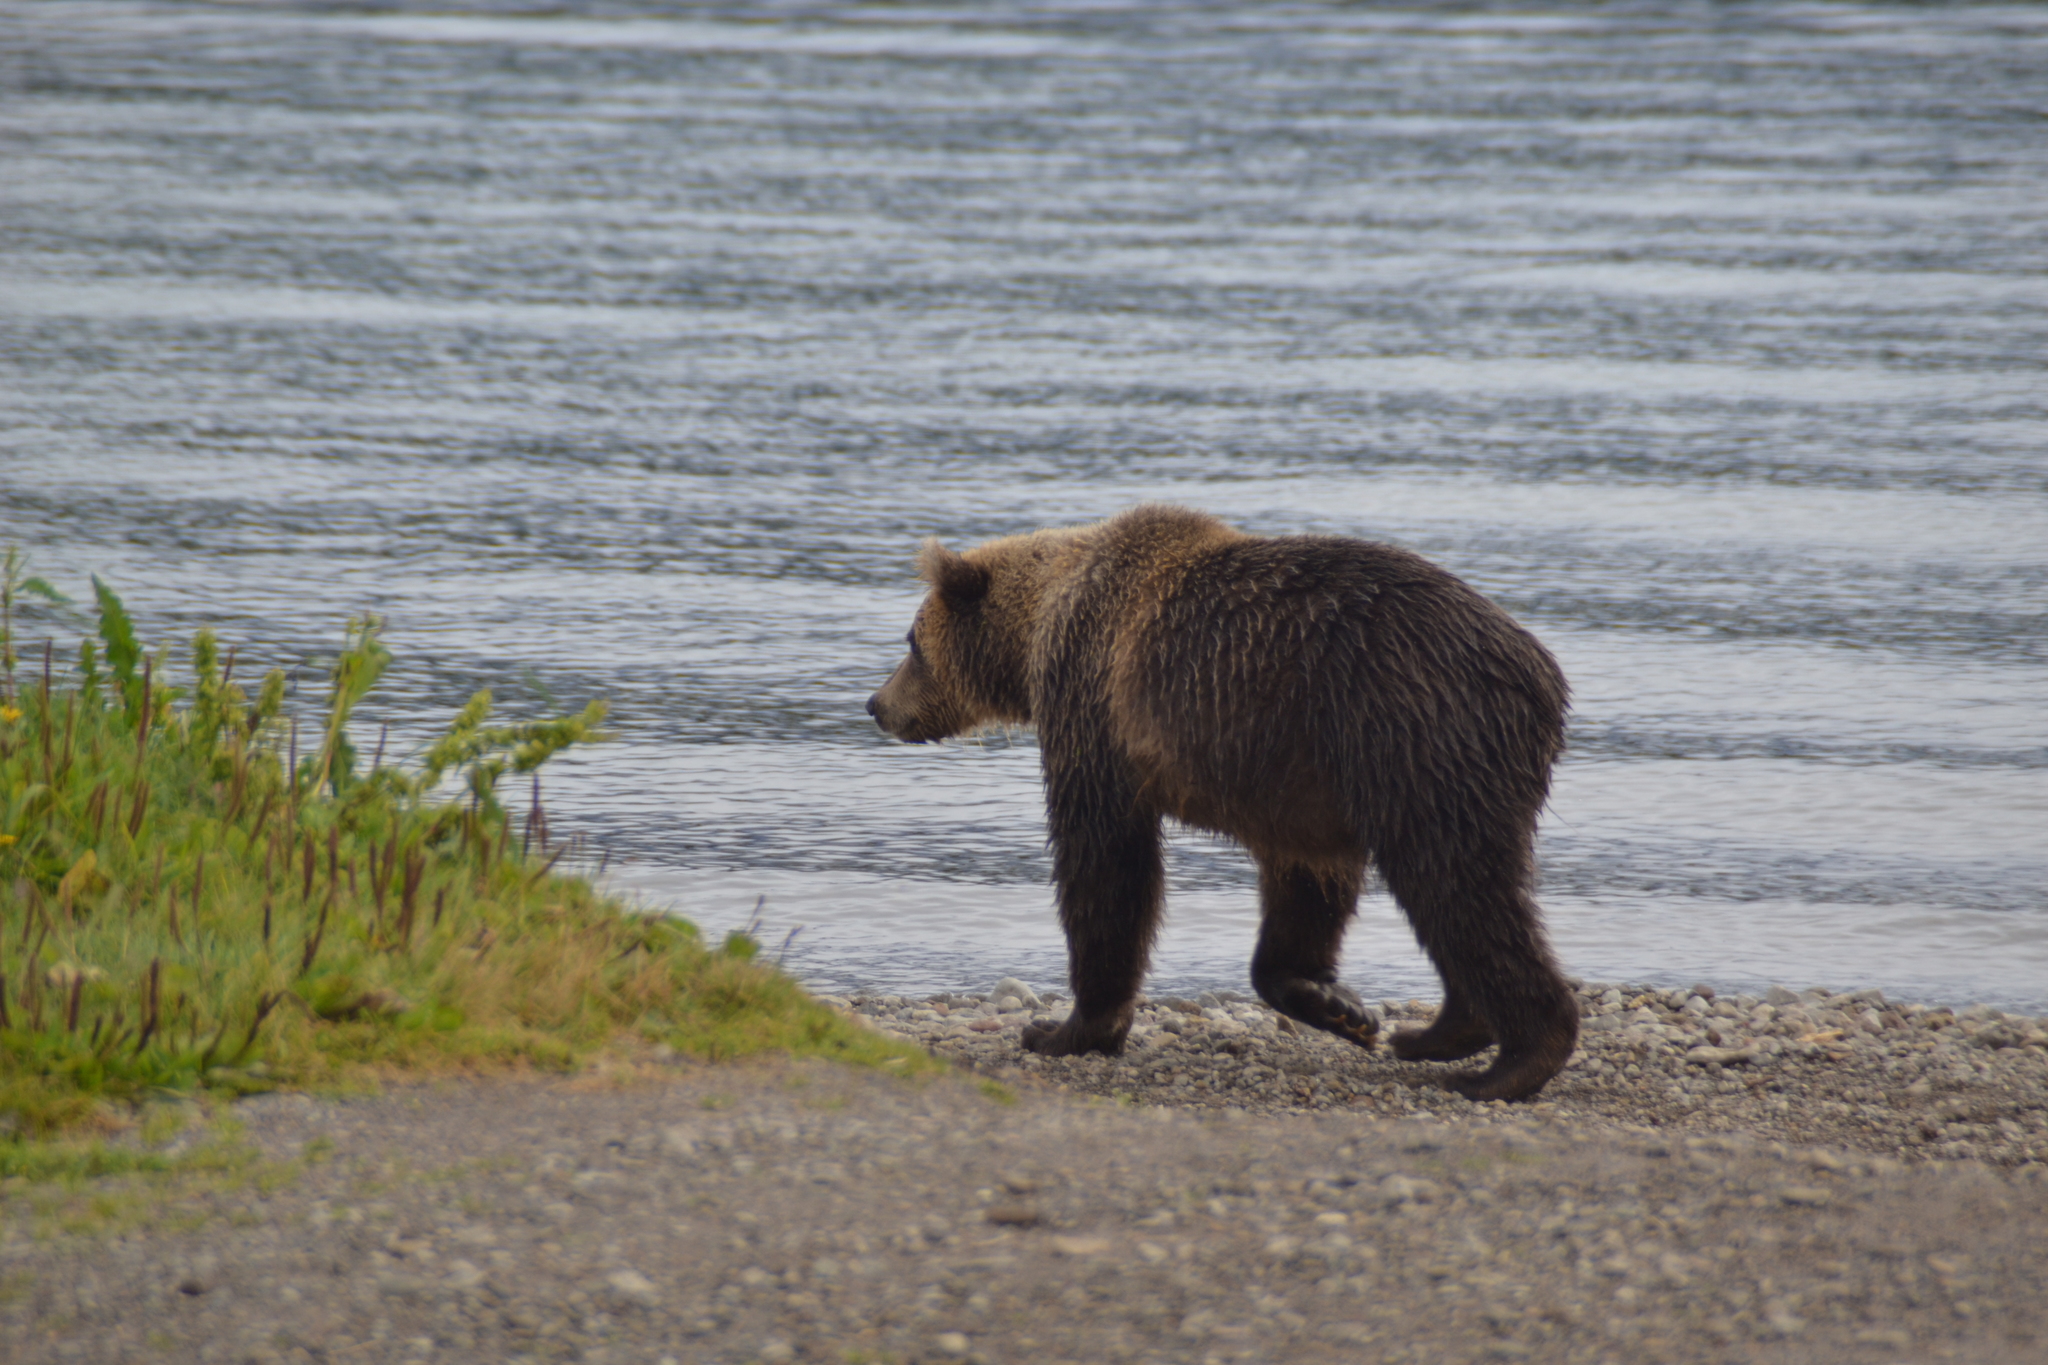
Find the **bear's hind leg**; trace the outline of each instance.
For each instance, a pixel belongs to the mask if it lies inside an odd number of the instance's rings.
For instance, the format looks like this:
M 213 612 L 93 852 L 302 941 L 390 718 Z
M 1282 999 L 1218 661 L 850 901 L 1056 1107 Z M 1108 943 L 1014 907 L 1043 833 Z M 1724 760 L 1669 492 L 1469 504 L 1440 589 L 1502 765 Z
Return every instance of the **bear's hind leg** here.
M 1397 1030 L 1389 1041 L 1391 1049 L 1399 1060 L 1444 1062 L 1464 1060 L 1492 1045 L 1495 1041 L 1489 1028 L 1458 990 L 1447 986 L 1445 1001 L 1430 1024 L 1422 1028 Z
M 1363 868 L 1325 875 L 1300 866 L 1275 866 L 1261 860 L 1260 887 L 1263 923 L 1250 971 L 1254 988 L 1265 1002 L 1283 1015 L 1371 1049 L 1380 1023 L 1354 992 L 1335 980 L 1342 935 L 1355 911 Z
M 1381 866 L 1390 888 L 1444 981 L 1447 1004 L 1430 1027 L 1397 1044 L 1397 1054 L 1415 1059 L 1457 1060 L 1454 1048 L 1471 1042 L 1481 1027 L 1500 1045 L 1492 1064 L 1479 1073 L 1451 1078 L 1448 1087 L 1473 1100 L 1533 1098 L 1567 1063 L 1577 1041 L 1579 1012 L 1576 999 L 1551 959 L 1536 906 L 1527 889 L 1527 857 L 1505 850 L 1495 859 L 1468 856 L 1452 867 L 1382 854 Z M 1420 1045 L 1432 1050 L 1427 1053 L 1405 1051 Z

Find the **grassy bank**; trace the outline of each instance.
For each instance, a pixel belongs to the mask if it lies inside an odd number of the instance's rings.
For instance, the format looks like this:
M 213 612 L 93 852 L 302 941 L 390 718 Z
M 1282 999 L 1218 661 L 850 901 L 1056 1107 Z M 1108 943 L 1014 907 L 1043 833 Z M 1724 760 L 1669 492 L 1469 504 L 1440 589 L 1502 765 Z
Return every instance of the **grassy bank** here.
M 913 1070 L 927 1066 L 921 1054 L 849 1024 L 761 961 L 743 935 L 710 945 L 685 921 L 642 916 L 563 871 L 538 806 L 515 816 L 500 790 L 569 746 L 598 739 L 603 703 L 554 719 L 494 725 L 489 692 L 478 692 L 439 740 L 401 765 L 351 743 L 348 718 L 391 661 L 373 620 L 350 623 L 316 713 L 294 714 L 280 669 L 244 685 L 232 650 L 202 630 L 186 651 L 145 650 L 118 596 L 95 579 L 93 632 L 64 654 L 48 639 L 18 652 L 19 610 L 30 597 L 46 621 L 64 599 L 8 556 L 0 600 L 0 1130 L 13 1142 L 105 1120 L 150 1095 L 329 1083 L 381 1067 L 570 1066 L 619 1039 L 657 1041 L 712 1059 L 777 1049 Z

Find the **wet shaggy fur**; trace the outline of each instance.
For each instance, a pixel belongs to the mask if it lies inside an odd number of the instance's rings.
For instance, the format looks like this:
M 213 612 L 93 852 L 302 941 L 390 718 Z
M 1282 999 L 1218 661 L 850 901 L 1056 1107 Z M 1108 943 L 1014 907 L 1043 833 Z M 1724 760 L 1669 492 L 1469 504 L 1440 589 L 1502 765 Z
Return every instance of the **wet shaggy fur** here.
M 1371 1047 L 1378 1020 L 1336 978 L 1339 949 L 1368 868 L 1377 867 L 1444 981 L 1445 1002 L 1431 1026 L 1395 1035 L 1392 1048 L 1402 1059 L 1458 1060 L 1499 1044 L 1491 1066 L 1454 1084 L 1472 1098 L 1528 1098 L 1564 1066 L 1576 1041 L 1578 1008 L 1549 953 L 1531 891 L 1535 824 L 1562 741 L 1568 689 L 1552 656 L 1511 618 L 1455 577 L 1403 549 L 1335 536 L 1253 537 L 1185 508 L 1145 506 L 1096 525 L 999 539 L 959 554 L 927 542 L 919 567 L 932 588 L 909 634 L 910 653 L 867 707 L 884 730 L 908 742 L 936 740 L 989 724 L 1033 724 L 1039 735 L 1058 900 L 1077 1006 L 1065 1022 L 1028 1031 L 1025 1045 L 1048 1055 L 1121 1051 L 1162 911 L 1161 820 L 1167 816 L 1238 841 L 1259 864 L 1262 922 L 1250 975 L 1260 996 L 1284 1015 Z

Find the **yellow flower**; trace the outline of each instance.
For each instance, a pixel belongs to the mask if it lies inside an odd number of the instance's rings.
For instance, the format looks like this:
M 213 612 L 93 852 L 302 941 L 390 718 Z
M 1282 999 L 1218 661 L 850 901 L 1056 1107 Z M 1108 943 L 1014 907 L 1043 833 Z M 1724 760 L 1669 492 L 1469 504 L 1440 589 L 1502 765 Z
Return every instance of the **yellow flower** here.
M 12 835 L 0 835 L 0 848 L 4 848 L 17 842 L 18 836 Z
M 0 723 L 11 723 L 21 718 L 23 713 L 20 709 L 10 706 L 0 706 Z

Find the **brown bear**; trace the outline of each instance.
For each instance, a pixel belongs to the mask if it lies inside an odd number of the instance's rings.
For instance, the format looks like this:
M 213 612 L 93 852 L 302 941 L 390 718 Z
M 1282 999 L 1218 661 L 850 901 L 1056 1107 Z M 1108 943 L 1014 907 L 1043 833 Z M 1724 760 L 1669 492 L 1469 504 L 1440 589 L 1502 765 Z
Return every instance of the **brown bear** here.
M 1039 737 L 1059 914 L 1068 942 L 1074 1008 L 1064 1023 L 1030 1025 L 1023 1045 L 1045 1055 L 1122 1051 L 1163 905 L 1162 816 L 1232 838 L 1258 863 L 1262 921 L 1250 974 L 1258 994 L 1279 1013 L 1371 1048 L 1379 1022 L 1335 976 L 1339 950 L 1368 866 L 1376 866 L 1443 980 L 1445 1002 L 1429 1027 L 1396 1033 L 1392 1050 L 1403 1060 L 1462 1060 L 1498 1043 L 1492 1066 L 1450 1082 L 1474 1100 L 1532 1097 L 1564 1066 L 1576 1042 L 1579 1010 L 1549 951 L 1532 894 L 1534 828 L 1563 739 L 1568 688 L 1551 654 L 1504 612 L 1453 575 L 1400 548 L 1335 536 L 1255 537 L 1183 507 L 1142 506 L 1095 525 L 1001 538 L 959 554 L 927 541 L 919 566 L 931 589 L 908 635 L 909 653 L 866 708 L 884 730 L 907 743 L 939 740 L 985 725 L 1032 724 Z

